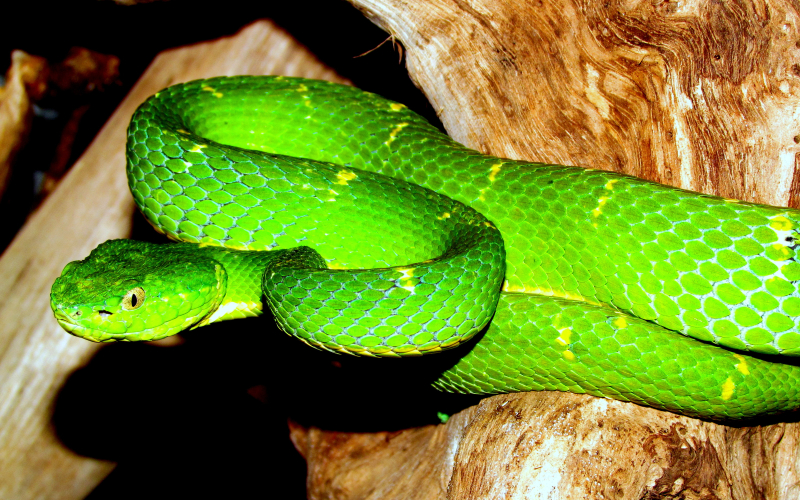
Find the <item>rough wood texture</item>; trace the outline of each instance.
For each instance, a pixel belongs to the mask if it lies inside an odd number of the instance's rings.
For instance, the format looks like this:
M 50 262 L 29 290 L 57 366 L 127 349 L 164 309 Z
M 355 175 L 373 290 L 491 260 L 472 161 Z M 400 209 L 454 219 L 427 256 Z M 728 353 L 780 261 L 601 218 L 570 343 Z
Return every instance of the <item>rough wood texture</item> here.
M 798 15 L 793 3 L 769 0 L 663 2 L 444 0 L 350 0 L 376 23 L 404 44 L 410 74 L 434 105 L 449 133 L 464 144 L 496 155 L 616 170 L 670 184 L 720 195 L 780 205 L 800 206 L 795 166 L 800 85 Z M 309 498 L 443 498 L 462 499 L 539 498 L 582 499 L 587 498 L 800 499 L 800 425 L 793 422 L 735 429 L 628 404 L 569 394 L 531 393 L 491 397 L 455 416 L 447 424 L 391 433 L 346 434 L 292 425 L 292 439 L 309 462 Z
M 61 101 L 60 112 L 67 113 L 69 117 L 64 126 L 55 153 L 42 181 L 40 198 L 44 199 L 56 186 L 69 167 L 74 144 L 82 119 L 91 106 L 90 94 L 100 93 L 120 84 L 119 66 L 120 62 L 118 57 L 100 53 L 79 47 L 72 47 L 63 61 L 51 67 L 48 85 L 48 94 L 52 99 Z
M 6 84 L 0 88 L 0 198 L 5 192 L 11 172 L 13 160 L 17 153 L 23 146 L 28 136 L 33 114 L 32 109 L 32 104 L 43 95 L 47 84 L 47 65 L 45 60 L 39 57 L 29 55 L 22 51 L 16 50 L 11 54 L 12 62 L 6 76 Z
M 503 156 L 621 171 L 663 183 L 739 199 L 800 207 L 798 182 L 795 178 L 795 156 L 800 150 L 798 132 L 800 85 L 800 17 L 794 3 L 785 0 L 685 1 L 559 0 L 555 1 L 445 0 L 350 0 L 374 21 L 404 44 L 409 72 L 436 108 L 446 129 L 455 139 L 474 148 Z
M 64 181 L 32 217 L 0 259 L 0 375 L 0 499 L 81 499 L 112 470 L 114 464 L 76 455 L 58 441 L 50 425 L 52 406 L 68 375 L 96 354 L 98 346 L 65 334 L 54 321 L 49 306 L 49 291 L 53 280 L 68 261 L 85 257 L 92 248 L 106 239 L 126 237 L 130 234 L 134 208 L 126 183 L 124 171 L 125 128 L 134 108 L 148 96 L 167 85 L 197 78 L 230 74 L 285 74 L 342 81 L 332 70 L 325 67 L 287 34 L 269 22 L 261 21 L 251 25 L 233 37 L 165 52 L 157 58 Z M 92 423 L 99 432 L 103 432 L 102 426 Z
M 447 424 L 391 432 L 343 433 L 291 425 L 291 438 L 308 463 L 307 492 L 312 499 L 506 499 L 518 498 L 579 499 L 609 498 L 618 499 L 793 499 L 800 498 L 797 423 L 780 423 L 765 427 L 733 428 L 669 414 L 626 403 L 573 394 L 546 392 L 501 395 L 488 398 L 450 418 Z

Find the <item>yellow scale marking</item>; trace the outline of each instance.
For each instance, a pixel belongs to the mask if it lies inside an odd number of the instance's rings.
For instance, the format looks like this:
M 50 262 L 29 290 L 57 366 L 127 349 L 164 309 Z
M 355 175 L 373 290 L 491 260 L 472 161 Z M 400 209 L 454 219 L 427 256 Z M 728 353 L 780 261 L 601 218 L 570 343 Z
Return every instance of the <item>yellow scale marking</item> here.
M 501 169 L 503 165 L 503 163 L 499 163 L 490 167 L 490 173 L 488 178 L 491 183 L 494 183 L 496 179 L 497 175 Z
M 555 341 L 565 347 L 569 346 L 571 338 L 572 332 L 570 328 L 565 327 L 558 330 L 560 332 L 560 336 Z M 576 359 L 576 356 L 568 348 L 561 352 L 565 359 L 572 361 Z
M 732 396 L 734 392 L 735 388 L 735 384 L 733 382 L 731 377 L 728 377 L 722 385 L 722 391 L 721 396 L 723 400 L 729 400 Z
M 560 336 L 555 340 L 563 346 L 569 345 L 572 332 L 570 328 L 564 328 L 558 329 Z
M 500 171 L 504 163 L 498 163 L 490 167 L 488 179 L 489 179 L 490 183 L 494 183 L 496 179 L 497 175 Z M 478 199 L 481 201 L 485 201 L 484 193 L 489 189 L 489 185 L 487 187 L 480 189 Z
M 414 278 L 413 280 L 415 268 L 401 268 L 396 270 L 403 274 L 399 281 L 401 287 L 407 290 L 413 294 L 415 289 L 416 284 Z
M 733 354 L 734 356 L 739 362 L 736 366 L 737 370 L 744 375 L 748 375 L 750 374 L 749 370 L 747 366 L 747 361 L 745 357 L 741 355 L 737 354 Z
M 538 286 L 514 285 L 506 279 L 503 284 L 502 290 L 506 292 L 520 293 L 540 295 L 564 298 L 568 299 L 586 301 L 586 298 L 579 293 L 574 293 L 567 291 L 557 291 L 551 288 L 545 288 Z
M 593 210 L 592 213 L 595 218 L 599 217 L 602 213 L 602 209 L 605 204 L 610 198 L 609 196 L 604 196 L 599 198 L 599 202 L 598 207 Z
M 730 400 L 735 391 L 735 384 L 733 381 L 732 377 L 728 377 L 722 385 L 721 388 L 721 396 L 723 400 Z M 735 366 L 736 370 L 745 376 L 750 374 L 747 364 L 747 360 L 744 356 L 737 354 L 733 354 L 734 358 L 739 361 Z
M 777 260 L 787 260 L 791 258 L 791 252 L 789 248 L 784 245 L 780 243 L 774 243 L 770 246 L 781 255 Z
M 409 125 L 409 123 L 405 122 L 396 125 L 394 129 L 390 132 L 389 138 L 384 144 L 388 146 L 396 139 L 396 137 L 402 129 Z
M 786 231 L 794 229 L 793 224 L 785 215 L 778 215 L 780 216 L 770 217 L 770 227 L 776 230 L 782 231 Z
M 348 185 L 348 181 L 358 178 L 357 174 L 347 170 L 341 170 L 337 175 L 337 184 L 344 185 Z
M 601 196 L 598 201 L 598 206 L 591 212 L 595 218 L 599 217 L 602 213 L 602 208 L 610 198 L 610 194 L 609 196 Z M 614 184 L 618 182 L 618 180 L 609 180 L 604 187 L 605 190 L 612 191 Z M 597 228 L 597 223 L 593 225 Z
M 209 86 L 205 86 L 201 88 L 204 91 L 211 92 L 215 97 L 219 98 L 223 97 L 223 93 L 216 92 L 216 89 L 213 88 Z

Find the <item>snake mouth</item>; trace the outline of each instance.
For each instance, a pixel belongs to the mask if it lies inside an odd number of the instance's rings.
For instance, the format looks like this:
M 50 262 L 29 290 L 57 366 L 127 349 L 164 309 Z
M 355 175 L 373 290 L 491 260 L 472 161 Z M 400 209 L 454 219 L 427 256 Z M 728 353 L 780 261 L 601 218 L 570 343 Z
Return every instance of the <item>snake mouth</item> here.
M 57 314 L 56 319 L 61 327 L 70 334 L 77 337 L 94 342 L 109 342 L 130 340 L 127 337 L 134 335 L 127 333 L 119 334 L 111 333 L 101 330 L 89 328 L 76 323 L 71 318 L 59 317 Z
M 58 306 L 53 308 L 54 315 L 59 324 L 63 325 L 69 325 L 78 326 L 74 318 L 69 315 L 69 314 L 65 312 L 61 306 Z
M 74 318 L 57 308 L 54 312 L 55 318 L 60 326 L 70 334 L 83 338 L 91 338 L 86 336 L 87 329 L 76 322 Z
M 59 325 L 66 331 L 72 335 L 94 342 L 104 342 L 124 340 L 128 334 L 116 334 L 97 329 L 90 328 L 79 323 L 79 319 L 82 315 L 81 310 L 75 310 L 71 314 L 64 310 L 64 306 L 55 306 L 53 310 L 55 318 Z M 103 310 L 96 311 L 97 315 L 104 319 L 112 315 L 110 311 Z

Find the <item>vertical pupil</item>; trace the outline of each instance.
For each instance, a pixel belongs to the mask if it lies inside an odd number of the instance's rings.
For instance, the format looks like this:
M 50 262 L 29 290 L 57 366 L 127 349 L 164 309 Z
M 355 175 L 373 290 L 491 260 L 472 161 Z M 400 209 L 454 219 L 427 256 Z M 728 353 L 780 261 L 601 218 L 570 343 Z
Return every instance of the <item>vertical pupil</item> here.
M 137 296 L 134 292 L 131 297 L 131 307 L 136 307 L 138 300 L 137 301 Z

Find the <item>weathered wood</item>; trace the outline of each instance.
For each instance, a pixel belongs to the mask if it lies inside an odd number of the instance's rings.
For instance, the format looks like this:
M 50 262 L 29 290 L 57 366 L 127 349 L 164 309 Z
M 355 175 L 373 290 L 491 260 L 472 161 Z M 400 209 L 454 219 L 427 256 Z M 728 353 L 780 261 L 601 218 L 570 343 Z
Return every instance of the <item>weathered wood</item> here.
M 800 17 L 793 3 L 777 0 L 660 2 L 556 1 L 446 0 L 350 0 L 405 46 L 409 74 L 431 101 L 451 136 L 468 145 L 495 155 L 616 170 L 677 186 L 725 196 L 780 205 L 800 206 L 795 158 L 798 152 L 797 123 L 800 88 L 796 58 Z M 388 433 L 347 434 L 292 425 L 292 438 L 309 463 L 308 491 L 310 498 L 450 498 L 454 499 L 503 498 L 583 498 L 800 499 L 800 426 L 795 422 L 740 428 L 727 427 L 628 404 L 573 394 L 530 393 L 492 397 L 456 415 L 445 425 Z
M 156 59 L 63 182 L 31 218 L 0 259 L 0 391 L 0 499 L 81 499 L 112 470 L 112 463 L 76 455 L 57 440 L 50 425 L 51 406 L 69 374 L 96 354 L 98 346 L 65 334 L 55 322 L 49 307 L 49 290 L 54 279 L 68 261 L 83 258 L 98 244 L 108 239 L 129 236 L 135 208 L 127 188 L 124 171 L 125 128 L 134 108 L 151 94 L 168 85 L 197 78 L 231 74 L 284 74 L 343 81 L 283 31 L 268 21 L 258 21 L 232 37 L 164 52 Z M 103 426 L 97 422 L 86 422 L 102 432 Z
M 308 463 L 308 496 L 314 499 L 488 499 L 533 498 L 571 499 L 604 498 L 627 499 L 656 498 L 715 499 L 797 499 L 800 494 L 798 467 L 798 435 L 796 423 L 781 423 L 763 427 L 733 428 L 661 412 L 627 403 L 566 393 L 543 392 L 501 395 L 488 398 L 450 418 L 446 424 L 390 432 L 348 433 L 291 425 L 291 438 Z
M 468 146 L 500 156 L 621 171 L 671 185 L 729 197 L 784 206 L 799 206 L 794 158 L 800 150 L 797 127 L 800 92 L 800 66 L 796 63 L 800 36 L 800 17 L 794 3 L 785 0 L 687 1 L 653 1 L 560 0 L 556 1 L 448 0 L 350 0 L 372 20 L 403 43 L 410 75 L 434 105 L 449 134 Z
M 46 88 L 47 82 L 47 65 L 45 60 L 39 57 L 30 55 L 20 50 L 14 50 L 11 55 L 11 66 L 6 75 L 6 84 L 0 88 L 0 198 L 6 190 L 12 168 L 14 157 L 23 146 L 28 136 L 33 114 L 32 109 L 33 102 L 42 96 Z

